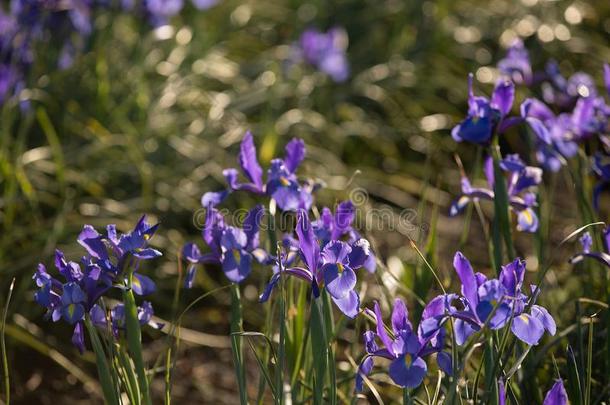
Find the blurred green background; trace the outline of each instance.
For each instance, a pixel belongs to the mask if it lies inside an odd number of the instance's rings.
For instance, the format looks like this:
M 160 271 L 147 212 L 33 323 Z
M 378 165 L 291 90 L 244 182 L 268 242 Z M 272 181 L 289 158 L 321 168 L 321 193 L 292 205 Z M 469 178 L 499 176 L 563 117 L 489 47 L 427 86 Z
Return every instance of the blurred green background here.
M 223 188 L 222 168 L 236 166 L 237 147 L 246 129 L 252 129 L 264 167 L 294 135 L 304 139 L 309 151 L 300 175 L 321 179 L 327 186 L 317 194 L 317 205 L 332 205 L 360 187 L 368 191 L 364 208 L 384 208 L 396 213 L 408 208 L 418 211 L 413 223 L 428 231 L 434 209 L 439 210 L 435 262 L 444 278 L 452 277 L 451 259 L 458 246 L 483 270 L 489 264 L 480 226 L 476 220 L 465 244 L 459 244 L 465 217 L 447 218 L 449 203 L 460 192 L 457 153 L 470 173 L 474 162 L 474 148 L 454 143 L 448 132 L 466 113 L 466 73 L 475 73 L 477 94 L 489 94 L 497 75 L 494 66 L 514 38 L 523 37 L 535 67 L 541 69 L 548 58 L 557 58 L 565 75 L 581 69 L 593 75 L 601 85 L 601 65 L 610 59 L 610 2 L 604 1 L 491 0 L 385 1 L 226 1 L 203 13 L 189 6 L 167 26 L 152 30 L 147 22 L 126 13 L 97 15 L 92 39 L 70 70 L 58 71 L 53 63 L 58 50 L 42 43 L 30 79 L 31 115 L 19 115 L 15 107 L 4 107 L 1 118 L 0 237 L 0 287 L 3 297 L 13 276 L 18 279 L 9 314 L 8 339 L 15 403 L 92 403 L 91 385 L 84 384 L 93 374 L 92 356 L 81 359 L 69 343 L 69 326 L 45 322 L 33 300 L 31 275 L 39 261 L 50 265 L 55 246 L 74 259 L 83 253 L 74 241 L 84 223 L 100 227 L 113 222 L 126 231 L 145 212 L 162 223 L 154 243 L 166 256 L 147 265 L 147 271 L 159 281 L 160 291 L 151 299 L 160 318 L 169 317 L 178 270 L 176 255 L 185 240 L 199 240 L 198 205 L 203 192 Z M 229 296 L 209 299 L 190 312 L 183 325 L 193 331 L 183 346 L 176 368 L 175 400 L 196 403 L 234 403 L 236 399 L 227 330 Z M 344 26 L 349 38 L 348 56 L 352 73 L 347 83 L 338 84 L 307 66 L 289 64 L 290 45 L 310 25 L 324 30 L 333 26 Z M 519 235 L 516 247 L 536 271 L 536 249 L 549 250 L 580 224 L 568 175 L 560 173 L 552 180 L 558 191 L 544 209 L 546 244 L 541 248 L 530 235 Z M 568 244 L 549 273 L 545 299 L 561 330 L 574 318 L 574 299 L 595 288 L 563 262 L 576 249 Z M 415 257 L 404 236 L 414 230 L 365 231 L 390 271 L 409 285 Z M 261 270 L 245 286 L 246 327 L 254 329 L 264 320 L 256 303 L 260 283 L 269 276 L 269 269 Z M 200 272 L 194 289 L 180 298 L 187 303 L 205 291 L 226 282 L 219 270 Z M 505 140 L 509 150 L 527 151 L 518 133 Z M 163 339 L 150 340 L 148 359 L 163 351 Z M 248 206 L 248 196 L 230 197 L 228 208 Z M 519 89 L 518 101 L 526 94 Z

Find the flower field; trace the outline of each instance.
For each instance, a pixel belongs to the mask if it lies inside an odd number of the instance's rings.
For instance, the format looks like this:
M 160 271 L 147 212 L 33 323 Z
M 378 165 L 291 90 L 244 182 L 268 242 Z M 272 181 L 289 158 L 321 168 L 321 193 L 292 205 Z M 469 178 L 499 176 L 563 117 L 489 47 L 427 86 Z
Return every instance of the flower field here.
M 507 0 L 321 1 L 174 0 L 2 0 L 0 10 L 0 404 L 60 403 L 155 404 L 487 404 L 610 405 L 610 4 L 601 1 Z

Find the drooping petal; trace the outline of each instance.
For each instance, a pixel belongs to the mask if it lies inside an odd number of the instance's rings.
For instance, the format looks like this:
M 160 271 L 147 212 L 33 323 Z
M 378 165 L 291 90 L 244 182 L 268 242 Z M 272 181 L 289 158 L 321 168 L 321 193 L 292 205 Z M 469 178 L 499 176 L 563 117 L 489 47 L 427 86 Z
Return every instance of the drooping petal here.
M 414 358 L 411 354 L 407 353 L 399 357 L 390 364 L 389 371 L 390 378 L 398 385 L 407 388 L 416 388 L 421 384 L 427 372 L 427 366 L 424 360 L 418 357 Z
M 252 183 L 260 189 L 262 189 L 263 185 L 262 175 L 263 171 L 258 162 L 255 145 L 254 144 L 252 132 L 247 131 L 240 145 L 239 162 L 244 173 Z
M 550 390 L 547 393 L 543 402 L 543 405 L 568 405 L 568 397 L 563 384 L 563 381 L 559 379 L 554 384 Z
M 197 268 L 196 266 L 191 264 L 188 268 L 187 272 L 187 276 L 185 278 L 184 284 L 184 288 L 189 289 L 193 287 L 194 279 L 196 275 Z
M 199 248 L 195 243 L 189 242 L 184 245 L 184 246 L 182 250 L 182 257 L 188 261 L 190 263 L 194 264 L 198 263 L 201 257 L 201 252 Z
M 486 116 L 482 117 L 468 117 L 455 127 L 453 129 L 451 133 L 454 140 L 457 142 L 467 141 L 472 143 L 483 144 L 488 142 L 492 134 L 492 121 L 490 116 Z
M 453 368 L 451 356 L 449 353 L 442 351 L 437 354 L 437 363 L 439 367 L 444 373 L 448 375 L 452 375 L 453 373 Z
M 538 228 L 539 222 L 538 217 L 534 210 L 528 207 L 528 208 L 522 210 L 518 212 L 517 217 L 517 230 L 525 232 L 529 232 L 531 233 L 535 232 Z
M 71 340 L 74 346 L 78 349 L 81 354 L 83 354 L 85 349 L 84 334 L 84 329 L 83 324 L 82 322 L 78 322 L 75 326 L 73 334 Z
M 544 332 L 544 326 L 540 320 L 527 314 L 524 313 L 515 317 L 511 326 L 511 330 L 516 337 L 531 346 L 538 344 Z
M 98 305 L 96 304 L 93 306 L 89 312 L 89 315 L 91 320 L 94 325 L 101 328 L 105 328 L 107 325 L 107 320 L 105 311 Z
M 342 298 L 349 294 L 355 287 L 357 280 L 355 273 L 351 268 L 340 263 L 329 263 L 322 266 L 322 271 L 327 291 L 335 298 Z
M 61 315 L 68 323 L 73 324 L 83 319 L 85 312 L 83 304 L 73 303 L 69 303 L 71 304 L 64 305 L 61 310 Z
M 547 309 L 541 306 L 537 305 L 532 305 L 531 310 L 531 315 L 541 321 L 542 324 L 547 332 L 552 335 L 555 335 L 556 331 L 556 324 L 553 317 L 550 314 Z
M 498 380 L 498 404 L 501 405 L 505 405 L 506 403 L 506 391 L 504 382 L 502 378 L 501 378 L 499 379 Z
M 246 246 L 248 250 L 252 250 L 258 248 L 259 242 L 259 230 L 264 212 L 264 209 L 262 205 L 258 204 L 247 213 L 243 225 L 243 230 L 246 235 L 247 239 L 247 244 Z
M 363 389 L 364 377 L 368 376 L 372 370 L 374 365 L 374 361 L 372 356 L 366 356 L 359 366 L 356 377 L 355 386 L 355 391 L 360 393 Z
M 132 287 L 135 294 L 142 296 L 151 294 L 156 291 L 156 285 L 152 279 L 144 275 L 138 273 L 134 273 L 132 283 Z
M 234 283 L 239 283 L 247 278 L 251 271 L 252 256 L 247 251 L 236 249 L 232 249 L 223 253 L 222 264 L 222 268 L 227 278 Z
M 332 299 L 343 314 L 352 319 L 356 317 L 360 311 L 360 301 L 358 293 L 353 290 L 351 290 L 347 295 L 342 298 L 336 298 L 331 296 Z
M 468 338 L 476 331 L 472 324 L 461 319 L 456 319 L 454 322 L 455 333 L 456 343 L 461 346 L 465 343 Z

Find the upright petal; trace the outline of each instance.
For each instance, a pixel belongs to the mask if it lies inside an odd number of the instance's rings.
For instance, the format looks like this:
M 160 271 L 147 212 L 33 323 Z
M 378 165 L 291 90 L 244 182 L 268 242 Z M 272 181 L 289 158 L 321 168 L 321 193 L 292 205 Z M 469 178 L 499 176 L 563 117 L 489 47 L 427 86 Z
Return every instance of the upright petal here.
M 285 150 L 286 154 L 284 160 L 286 167 L 290 173 L 294 173 L 304 158 L 306 153 L 305 145 L 303 140 L 298 138 L 293 138 L 286 146 Z
M 509 114 L 512 107 L 515 95 L 515 91 L 513 81 L 506 79 L 501 79 L 497 82 L 492 94 L 491 103 L 492 107 L 496 108 L 500 111 L 502 116 L 505 116 Z
M 243 226 L 243 230 L 246 235 L 247 239 L 247 249 L 252 250 L 257 248 L 259 244 L 259 231 L 261 223 L 264 213 L 264 209 L 262 205 L 258 204 L 248 212 L 244 220 Z
M 408 310 L 403 300 L 399 298 L 395 298 L 394 305 L 391 320 L 394 333 L 397 334 L 401 331 L 412 331 L 412 326 L 408 318 Z
M 263 173 L 262 169 L 259 164 L 256 154 L 256 148 L 254 144 L 252 133 L 247 131 L 242 141 L 240 146 L 239 161 L 243 171 L 250 181 L 258 187 L 256 188 L 262 189 L 263 185 L 262 175 Z
M 348 256 L 350 265 L 351 268 L 356 269 L 366 265 L 372 255 L 369 242 L 365 239 L 361 238 L 355 242 L 351 246 L 351 250 Z
M 474 272 L 470 263 L 466 257 L 461 252 L 457 252 L 454 257 L 453 265 L 462 283 L 462 292 L 472 310 L 475 311 L 478 304 L 478 288 L 476 279 Z
M 555 382 L 553 386 L 547 393 L 543 402 L 543 405 L 568 405 L 568 397 L 563 384 L 563 381 L 559 379 Z
M 332 241 L 323 248 L 321 255 L 322 263 L 341 263 L 346 264 L 348 261 L 348 257 L 352 250 L 350 246 L 346 243 L 342 241 Z
M 331 238 L 334 240 L 339 238 L 347 232 L 351 227 L 355 214 L 355 207 L 353 203 L 349 200 L 340 203 L 337 207 L 334 217 Z
M 382 342 L 390 353 L 393 353 L 393 341 L 389 336 L 385 328 L 385 324 L 384 324 L 380 307 L 377 301 L 375 301 L 374 306 L 374 312 L 376 320 L 376 330 L 377 334 Z
M 297 224 L 296 231 L 299 241 L 299 247 L 306 263 L 311 272 L 315 276 L 320 255 L 319 246 L 314 234 L 312 226 L 307 213 L 305 210 L 300 210 L 297 215 Z

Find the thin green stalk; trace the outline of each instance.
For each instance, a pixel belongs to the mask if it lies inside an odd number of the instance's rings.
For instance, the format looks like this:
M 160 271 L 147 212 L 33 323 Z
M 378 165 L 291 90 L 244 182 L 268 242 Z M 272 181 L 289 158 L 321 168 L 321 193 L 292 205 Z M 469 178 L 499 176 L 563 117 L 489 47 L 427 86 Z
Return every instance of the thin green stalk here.
M 403 388 L 403 405 L 413 405 L 413 401 L 410 394 L 410 391 L 407 387 Z
M 3 372 L 4 377 L 5 399 L 5 404 L 10 405 L 10 372 L 8 364 L 8 358 L 6 349 L 5 334 L 6 322 L 8 314 L 8 310 L 14 287 L 15 283 L 15 278 L 13 278 L 10 285 L 3 311 L 2 320 L 0 327 L 0 345 L 2 358 Z
M 133 281 L 133 271 L 129 270 L 128 275 L 128 288 L 123 290 L 123 298 L 125 309 L 125 319 L 127 339 L 129 351 L 133 361 L 138 379 L 138 384 L 143 404 L 148 405 L 152 405 L 149 388 L 149 384 L 147 376 L 142 353 L 141 330 L 137 312 L 137 307 L 131 286 Z
M 117 390 L 112 377 L 108 363 L 108 361 L 97 331 L 88 316 L 85 319 L 85 323 L 94 351 L 96 358 L 96 363 L 104 397 L 106 403 L 112 405 L 119 405 L 119 398 Z
M 247 393 L 246 375 L 245 371 L 243 350 L 241 338 L 234 334 L 243 332 L 243 326 L 242 309 L 240 295 L 239 285 L 235 284 L 232 284 L 231 293 L 231 339 L 233 358 L 237 378 L 240 397 L 240 403 L 244 405 L 248 404 Z
M 585 396 L 585 405 L 591 405 L 591 388 L 592 378 L 593 356 L 593 320 L 592 316 L 589 320 L 588 348 L 587 359 L 586 385 Z
M 337 387 L 335 367 L 335 357 L 332 342 L 334 334 L 334 322 L 332 314 L 332 307 L 329 294 L 323 289 L 322 296 L 323 300 L 324 320 L 326 331 L 326 335 L 327 341 L 326 341 L 328 360 L 330 399 L 329 397 L 331 405 L 335 405 L 337 402 Z
M 286 346 L 286 297 L 285 278 L 283 274 L 280 277 L 279 285 L 280 289 L 279 300 L 279 329 L 280 327 L 279 336 L 278 359 L 276 373 L 276 388 L 278 393 L 275 401 L 280 405 L 284 404 L 284 374 Z M 277 252 L 279 271 L 283 273 L 284 269 L 281 257 L 281 252 L 280 247 L 278 244 Z
M 318 405 L 323 404 L 323 395 L 326 376 L 328 356 L 328 349 L 326 331 L 324 324 L 322 304 L 323 298 L 319 297 L 312 300 L 310 319 L 311 349 L 313 362 L 313 404 Z

